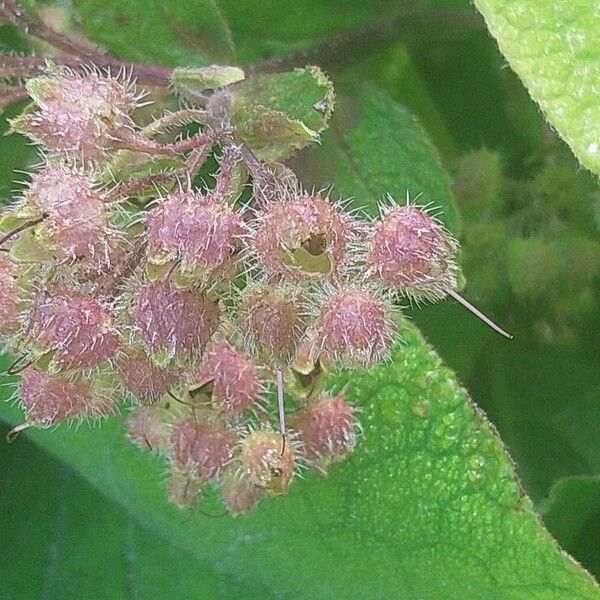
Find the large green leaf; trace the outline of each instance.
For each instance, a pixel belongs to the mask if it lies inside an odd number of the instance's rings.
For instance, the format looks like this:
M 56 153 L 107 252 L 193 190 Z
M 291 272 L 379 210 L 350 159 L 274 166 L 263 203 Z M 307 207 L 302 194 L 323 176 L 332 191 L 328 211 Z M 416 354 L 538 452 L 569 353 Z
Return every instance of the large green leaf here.
M 225 577 L 183 550 L 144 528 L 120 505 L 107 499 L 56 457 L 44 452 L 25 438 L 0 452 L 0 516 L 3 543 L 0 547 L 0 562 L 3 574 L 0 598 L 15 600 L 42 598 L 49 600 L 88 598 L 103 600 L 134 598 L 142 600 L 161 600 L 174 597 L 189 598 L 229 598 L 242 595 L 246 598 L 271 598 L 270 592 L 257 586 L 250 588 L 233 577 Z M 0 436 L 4 437 L 8 430 L 0 426 Z
M 188 66 L 216 62 L 248 64 L 308 46 L 336 32 L 349 28 L 359 26 L 397 8 L 395 0 L 352 1 L 334 5 L 326 0 L 312 1 L 310 11 L 301 3 L 291 0 L 279 0 L 275 2 L 258 2 L 247 0 L 180 0 L 176 2 L 141 2 L 137 0 L 122 0 L 118 2 L 102 0 L 73 0 L 84 29 L 93 40 L 102 44 L 122 58 Z
M 194 511 L 187 516 L 165 502 L 160 480 L 164 467 L 156 458 L 129 445 L 118 422 L 111 420 L 100 429 L 59 430 L 27 433 L 30 438 L 69 464 L 157 536 L 189 553 L 206 566 L 244 581 L 250 590 L 260 584 L 281 597 L 324 598 L 491 598 L 599 598 L 600 592 L 589 576 L 561 552 L 543 528 L 517 483 L 509 458 L 485 419 L 473 406 L 452 375 L 412 326 L 404 325 L 405 344 L 397 347 L 392 361 L 366 374 L 350 375 L 348 397 L 361 408 L 364 432 L 355 455 L 325 480 L 312 476 L 296 484 L 286 498 L 264 502 L 247 518 L 212 519 Z M 2 405 L 2 418 L 14 424 L 19 419 L 17 410 Z M 335 389 L 349 382 L 345 373 L 333 377 L 329 384 Z
M 553 532 L 560 538 L 564 548 L 576 552 L 581 556 L 585 567 L 596 573 L 600 570 L 600 553 L 598 547 L 596 533 L 600 524 L 600 477 L 571 477 L 560 480 L 553 486 L 549 497 L 540 507 L 544 521 Z
M 75 0 L 74 5 L 80 17 L 82 27 L 91 40 L 101 44 L 120 58 L 142 62 L 155 62 L 166 65 L 187 66 L 197 66 L 218 62 L 228 64 L 236 62 L 235 49 L 232 44 L 228 23 L 224 20 L 216 2 L 209 0 L 187 0 L 180 2 L 140 2 L 136 0 L 123 0 L 119 2 L 107 2 L 103 0 Z
M 600 48 L 597 35 L 600 19 L 596 4 L 587 0 L 475 0 L 475 4 L 485 17 L 488 26 L 510 64 L 523 81 L 533 98 L 540 106 L 546 117 L 568 144 L 583 165 L 596 173 L 600 173 L 600 107 L 598 101 L 598 88 L 600 84 Z
M 598 316 L 583 325 L 589 329 L 589 340 L 572 329 L 568 343 L 558 341 L 542 343 L 530 339 L 531 318 L 537 318 L 544 309 L 543 302 L 536 302 L 529 317 L 522 315 L 510 325 L 516 339 L 508 345 L 493 336 L 475 335 L 479 324 L 457 306 L 439 306 L 419 311 L 414 316 L 446 361 L 457 369 L 478 402 L 485 410 L 498 429 L 518 465 L 523 484 L 536 503 L 546 525 L 562 546 L 596 574 L 600 568 L 600 550 L 597 543 L 597 532 L 600 525 L 600 463 L 598 449 L 600 434 L 600 388 L 597 375 L 600 370 L 600 357 L 597 346 Z M 580 347 L 577 351 L 573 346 L 574 339 Z M 571 291 L 574 296 L 578 290 L 574 286 Z M 523 310 L 512 308 L 518 314 Z

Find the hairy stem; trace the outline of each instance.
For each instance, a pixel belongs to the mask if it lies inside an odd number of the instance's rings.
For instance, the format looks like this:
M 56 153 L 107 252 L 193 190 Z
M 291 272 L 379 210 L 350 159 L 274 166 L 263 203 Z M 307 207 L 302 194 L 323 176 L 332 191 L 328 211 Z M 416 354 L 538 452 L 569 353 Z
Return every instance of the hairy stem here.
M 21 7 L 19 3 L 12 0 L 2 0 L 0 3 L 0 15 L 4 16 L 6 20 L 19 29 L 26 35 L 47 43 L 57 49 L 72 55 L 95 61 L 103 55 L 89 43 L 77 41 L 59 33 L 46 25 L 38 19 L 30 15 Z
M 142 190 L 151 186 L 171 181 L 182 173 L 185 170 L 183 169 L 173 171 L 156 173 L 136 179 L 119 183 L 117 186 L 102 198 L 105 203 L 110 203 L 132 195 Z
M 3 89 L 0 93 L 0 111 L 4 111 L 7 107 L 16 102 L 28 98 L 28 92 L 24 86 L 11 86 Z
M 133 63 L 101 55 L 91 60 L 60 54 L 50 57 L 24 56 L 6 55 L 0 57 L 0 77 L 13 78 L 29 78 L 45 74 L 47 61 L 50 60 L 60 66 L 68 67 L 79 72 L 85 72 L 92 64 L 97 67 L 127 74 L 140 83 L 144 85 L 162 87 L 168 87 L 170 83 L 170 78 L 173 68 L 149 64 Z

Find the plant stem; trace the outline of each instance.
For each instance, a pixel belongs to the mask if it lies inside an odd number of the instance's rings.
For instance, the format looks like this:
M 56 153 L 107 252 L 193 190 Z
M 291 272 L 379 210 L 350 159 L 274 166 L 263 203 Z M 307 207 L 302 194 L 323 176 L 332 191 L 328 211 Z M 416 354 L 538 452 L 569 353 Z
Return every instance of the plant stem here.
M 136 63 L 121 60 L 102 55 L 92 61 L 62 54 L 49 57 L 24 56 L 8 55 L 0 56 L 0 77 L 6 77 L 27 78 L 41 75 L 46 72 L 46 66 L 48 59 L 60 66 L 69 67 L 80 72 L 85 72 L 92 64 L 100 68 L 109 69 L 116 72 L 122 71 L 128 74 L 139 83 L 151 86 L 168 87 L 170 83 L 170 78 L 173 68 L 156 65 Z
M 5 110 L 7 107 L 16 102 L 28 98 L 28 92 L 24 86 L 11 86 L 4 89 L 0 92 L 0 112 Z
M 162 172 L 120 183 L 101 199 L 106 203 L 110 203 L 131 195 L 152 185 L 164 183 L 174 179 L 183 172 L 183 168 L 177 171 Z
M 309 64 L 316 64 L 329 71 L 335 71 L 347 66 L 357 57 L 365 57 L 387 44 L 399 38 L 418 35 L 423 25 L 445 25 L 444 31 L 456 36 L 465 30 L 484 29 L 484 22 L 477 13 L 469 11 L 431 10 L 415 7 L 409 7 L 403 9 L 394 16 L 380 20 L 364 29 L 344 32 L 303 51 L 294 52 L 279 58 L 262 62 L 246 68 L 247 74 L 284 71 Z M 168 87 L 173 68 L 158 65 L 138 63 L 112 58 L 58 33 L 41 23 L 27 16 L 13 0 L 1 0 L 0 5 L 0 14 L 4 14 L 10 22 L 29 35 L 42 39 L 63 52 L 49 58 L 58 65 L 83 72 L 92 64 L 100 68 L 125 72 L 142 85 Z M 5 55 L 0 57 L 0 77 L 28 78 L 44 74 L 48 58 L 42 57 Z
M 404 8 L 393 16 L 384 18 L 362 29 L 350 30 L 331 37 L 316 45 L 281 57 L 265 61 L 246 68 L 246 74 L 285 71 L 310 64 L 315 64 L 328 71 L 335 71 L 347 67 L 354 62 L 356 58 L 364 58 L 377 51 L 383 46 L 399 39 L 419 37 L 423 26 L 438 25 L 445 26 L 443 32 L 447 37 L 461 35 L 464 31 L 485 30 L 485 23 L 479 14 L 474 11 L 458 10 L 433 10 L 416 7 Z
M 38 19 L 29 15 L 18 3 L 13 0 L 2 0 L 0 3 L 0 15 L 4 16 L 6 20 L 19 29 L 27 36 L 33 37 L 47 43 L 57 49 L 72 55 L 95 61 L 103 56 L 100 52 L 93 48 L 92 44 L 75 40 L 63 35 L 49 27 Z

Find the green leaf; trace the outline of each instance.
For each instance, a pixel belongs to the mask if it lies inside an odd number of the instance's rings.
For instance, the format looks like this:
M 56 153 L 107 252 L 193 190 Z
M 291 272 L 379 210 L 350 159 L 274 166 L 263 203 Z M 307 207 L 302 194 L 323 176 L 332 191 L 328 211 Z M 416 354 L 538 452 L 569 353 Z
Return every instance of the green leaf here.
M 600 517 L 600 477 L 580 476 L 578 477 L 568 477 L 558 480 L 552 487 L 548 498 L 540 504 L 540 511 L 547 525 L 566 547 L 571 548 L 577 545 L 578 540 L 594 529 L 588 527 L 592 519 Z M 597 548 L 595 548 L 595 555 L 599 554 Z
M 170 65 L 193 66 L 215 63 L 242 64 L 246 65 L 313 45 L 327 36 L 352 27 L 362 27 L 367 22 L 398 11 L 397 0 L 354 0 L 335 6 L 327 0 L 318 0 L 312 3 L 310 9 L 295 0 L 278 0 L 274 2 L 257 2 L 249 0 L 181 0 L 177 2 L 144 2 L 137 0 L 106 1 L 102 0 L 73 0 L 84 29 L 93 40 L 102 44 L 121 58 L 140 61 L 154 61 Z
M 3 598 L 19 599 L 44 597 L 49 600 L 65 600 L 81 598 L 101 598 L 105 600 L 118 600 L 131 597 L 147 600 L 189 596 L 192 590 L 202 590 L 203 598 L 243 597 L 248 598 L 271 598 L 269 592 L 259 587 L 250 589 L 242 583 L 213 570 L 201 561 L 142 527 L 132 519 L 125 508 L 106 498 L 59 460 L 25 439 L 0 451 L 0 485 L 5 492 L 0 496 L 0 527 L 3 537 L 0 558 L 3 568 Z M 8 431 L 0 426 L 0 440 Z
M 362 88 L 340 97 L 329 130 L 324 134 L 322 146 L 301 154 L 296 162 L 299 172 L 305 182 L 321 187 L 333 185 L 334 193 L 355 198 L 357 205 L 366 206 L 372 212 L 376 212 L 376 206 L 388 193 L 399 202 L 404 202 L 407 195 L 423 204 L 431 203 L 439 209 L 440 218 L 452 232 L 457 233 L 460 224 L 453 202 L 450 179 L 442 166 L 438 153 L 429 140 L 426 133 L 410 111 L 373 87 Z
M 315 132 L 309 129 L 300 121 L 290 119 L 284 112 L 276 111 L 263 106 L 243 106 L 236 110 L 233 116 L 232 121 L 238 135 L 254 152 L 259 158 L 275 160 L 285 158 L 294 150 L 299 149 L 319 139 Z
M 405 344 L 396 348 L 392 361 L 365 375 L 340 373 L 328 381 L 333 390 L 349 382 L 348 397 L 361 408 L 363 431 L 356 453 L 326 480 L 313 475 L 295 484 L 287 498 L 263 502 L 248 518 L 211 519 L 194 510 L 188 516 L 165 503 L 161 461 L 129 445 L 115 419 L 105 423 L 102 428 L 32 432 L 25 435 L 73 466 L 75 470 L 127 510 L 130 516 L 161 538 L 189 552 L 205 565 L 242 580 L 253 590 L 257 584 L 279 596 L 311 598 L 337 597 L 358 598 L 522 598 L 533 593 L 539 598 L 600 598 L 600 592 L 590 577 L 558 549 L 543 527 L 516 481 L 509 458 L 482 414 L 476 411 L 454 377 L 411 325 L 404 325 Z M 1 417 L 12 423 L 19 421 L 18 411 L 2 404 Z
M 136 0 L 123 0 L 119 2 L 100 0 L 73 0 L 85 32 L 95 41 L 103 45 L 121 58 L 141 62 L 155 62 L 166 65 L 192 66 L 207 65 L 213 62 L 235 63 L 236 59 L 228 24 L 224 20 L 216 2 L 209 0 L 186 0 L 168 3 L 158 2 L 149 3 Z
M 415 66 L 413 59 L 408 49 L 409 45 L 401 42 L 397 42 L 386 47 L 351 66 L 344 73 L 350 73 L 355 80 L 367 81 L 375 85 L 388 95 L 391 99 L 407 107 L 426 127 L 428 133 L 438 150 L 447 156 L 452 156 L 456 154 L 455 142 L 450 136 L 447 125 L 440 112 L 441 108 L 434 100 L 430 87 L 430 83 L 426 82 Z
M 318 67 L 308 67 L 284 73 L 276 74 L 256 75 L 234 86 L 229 93 L 231 97 L 231 120 L 239 136 L 262 158 L 276 160 L 287 156 L 293 151 L 319 140 L 319 135 L 326 127 L 333 110 L 334 98 L 333 85 Z
M 500 49 L 528 89 L 533 99 L 539 104 L 547 119 L 569 145 L 582 164 L 596 174 L 600 173 L 600 109 L 597 90 L 600 85 L 600 47 L 598 43 L 597 32 L 600 25 L 600 16 L 595 5 L 587 0 L 475 0 L 475 4 L 482 13 L 491 32 L 498 41 Z
M 475 393 L 487 398 L 486 403 L 515 458 L 520 463 L 530 491 L 536 500 L 546 497 L 552 485 L 562 477 L 585 475 L 600 475 L 600 457 L 598 453 L 598 434 L 600 423 L 598 408 L 600 389 L 597 375 L 600 369 L 600 357 L 591 350 L 571 351 L 566 357 L 564 348 L 548 346 L 534 350 L 523 340 L 509 346 L 486 347 L 476 371 L 485 372 L 485 378 L 472 386 Z M 493 364 L 493 368 L 484 370 L 482 363 Z

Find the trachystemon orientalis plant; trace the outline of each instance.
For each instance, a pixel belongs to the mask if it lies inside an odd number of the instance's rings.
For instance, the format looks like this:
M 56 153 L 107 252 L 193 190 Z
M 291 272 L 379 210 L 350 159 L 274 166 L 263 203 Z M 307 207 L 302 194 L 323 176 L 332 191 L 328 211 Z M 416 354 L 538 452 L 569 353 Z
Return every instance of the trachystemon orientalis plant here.
M 397 335 L 397 316 L 402 299 L 434 302 L 451 295 L 499 330 L 457 293 L 456 242 L 428 210 L 404 199 L 383 201 L 378 219 L 368 218 L 327 192 L 303 188 L 286 162 L 293 153 L 318 140 L 334 109 L 333 85 L 317 67 L 248 76 L 239 68 L 226 66 L 178 69 L 122 63 L 98 53 L 91 45 L 62 36 L 27 15 L 14 2 L 3 1 L 0 10 L 11 22 L 62 51 L 53 60 L 9 55 L 0 59 L 4 104 L 27 97 L 32 101 L 10 124 L 13 132 L 25 135 L 39 147 L 40 161 L 19 196 L 0 217 L 0 333 L 14 361 L 7 372 L 21 375 L 17 393 L 27 421 L 12 432 L 28 427 L 48 428 L 66 421 L 94 420 L 125 411 L 127 434 L 134 444 L 165 456 L 170 468 L 170 499 L 180 506 L 192 506 L 207 485 L 217 486 L 231 513 L 247 513 L 264 495 L 284 495 L 301 466 L 326 474 L 333 464 L 348 457 L 357 443 L 357 414 L 341 392 L 332 393 L 325 385 L 326 372 L 338 368 L 368 369 L 385 360 Z M 150 111 L 139 85 L 170 90 Z

